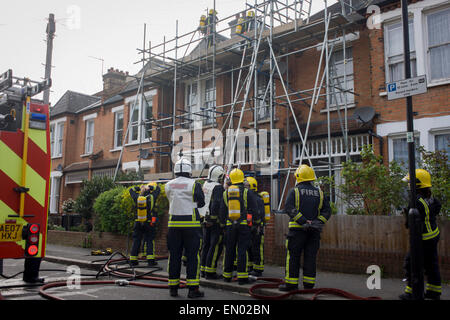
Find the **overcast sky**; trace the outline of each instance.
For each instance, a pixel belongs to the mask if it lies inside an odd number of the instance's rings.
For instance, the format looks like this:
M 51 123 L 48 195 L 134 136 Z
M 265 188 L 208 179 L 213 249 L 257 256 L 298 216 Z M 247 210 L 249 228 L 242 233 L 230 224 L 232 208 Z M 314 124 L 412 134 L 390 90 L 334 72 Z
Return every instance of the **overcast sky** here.
M 15 76 L 28 77 L 34 80 L 40 80 L 44 75 L 44 66 L 46 54 L 46 26 L 49 13 L 55 13 L 56 22 L 56 37 L 54 41 L 52 78 L 53 84 L 50 100 L 53 106 L 67 90 L 89 94 L 93 94 L 102 90 L 102 62 L 92 57 L 104 59 L 104 71 L 111 67 L 135 74 L 140 70 L 141 64 L 134 64 L 141 58 L 136 49 L 143 47 L 143 34 L 144 24 L 147 24 L 147 42 L 152 40 L 152 45 L 162 43 L 164 38 L 171 39 L 175 36 L 176 19 L 179 21 L 179 34 L 191 32 L 197 28 L 200 15 L 208 8 L 212 8 L 214 4 L 213 0 L 178 1 L 174 0 L 134 0 L 122 1 L 100 0 L 24 0 L 20 1 L 10 1 L 2 6 L 0 13 L 0 74 L 11 68 Z M 245 0 L 215 0 L 219 19 L 228 16 L 245 9 Z M 324 8 L 324 0 L 313 0 L 313 13 Z M 328 0 L 328 6 L 337 1 Z

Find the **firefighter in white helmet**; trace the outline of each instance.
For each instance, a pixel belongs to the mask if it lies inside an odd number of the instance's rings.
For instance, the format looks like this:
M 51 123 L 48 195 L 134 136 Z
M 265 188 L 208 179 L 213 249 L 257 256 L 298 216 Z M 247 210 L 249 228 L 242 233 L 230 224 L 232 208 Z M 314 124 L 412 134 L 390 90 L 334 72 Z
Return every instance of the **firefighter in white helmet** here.
M 180 282 L 180 276 L 182 261 L 183 249 L 187 258 L 186 275 L 186 284 L 189 289 L 188 298 L 194 298 L 203 297 L 204 293 L 199 290 L 199 281 L 200 269 L 199 252 L 202 238 L 200 216 L 198 208 L 202 208 L 205 204 L 204 194 L 201 185 L 191 178 L 192 168 L 190 161 L 184 158 L 175 163 L 174 171 L 176 178 L 168 182 L 165 187 L 165 192 L 169 202 L 169 216 L 167 242 L 170 257 L 168 267 L 170 295 L 174 297 L 178 295 L 178 290 Z
M 203 191 L 205 195 L 205 206 L 199 210 L 200 214 L 204 219 L 203 239 L 203 243 L 201 261 L 201 274 L 208 279 L 218 279 L 217 271 L 217 263 L 223 249 L 223 228 L 225 227 L 220 224 L 219 217 L 220 208 L 223 201 L 223 193 L 225 190 L 223 184 L 225 173 L 223 168 L 217 164 L 210 167 L 208 174 L 208 179 L 203 186 Z

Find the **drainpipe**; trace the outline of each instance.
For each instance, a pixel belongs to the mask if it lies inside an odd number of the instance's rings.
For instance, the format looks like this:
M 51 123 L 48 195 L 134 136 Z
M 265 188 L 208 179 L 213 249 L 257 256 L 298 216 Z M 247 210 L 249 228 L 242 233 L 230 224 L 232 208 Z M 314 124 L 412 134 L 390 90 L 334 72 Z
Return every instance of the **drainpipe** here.
M 371 130 L 369 130 L 368 133 L 369 135 L 378 139 L 379 140 L 380 150 L 380 152 L 379 150 L 381 156 L 383 157 L 383 144 L 384 142 L 383 137 L 382 137 L 375 133 Z

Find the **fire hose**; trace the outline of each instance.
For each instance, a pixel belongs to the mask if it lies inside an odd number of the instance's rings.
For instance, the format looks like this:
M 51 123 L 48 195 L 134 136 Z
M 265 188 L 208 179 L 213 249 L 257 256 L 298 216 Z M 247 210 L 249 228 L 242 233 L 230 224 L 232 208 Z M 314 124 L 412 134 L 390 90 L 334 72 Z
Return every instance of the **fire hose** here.
M 381 300 L 381 297 L 372 297 L 364 298 L 342 290 L 334 288 L 321 288 L 313 289 L 295 290 L 285 293 L 278 295 L 272 295 L 268 296 L 257 293 L 257 289 L 268 288 L 278 288 L 279 285 L 284 283 L 283 279 L 276 278 L 262 277 L 258 277 L 257 280 L 265 281 L 270 283 L 257 284 L 252 286 L 249 290 L 249 294 L 253 297 L 257 299 L 264 300 L 281 300 L 286 299 L 292 295 L 305 294 L 313 294 L 313 297 L 309 300 L 317 300 L 318 296 L 323 294 L 327 294 L 341 297 L 352 300 Z
M 105 262 L 96 276 L 97 280 L 84 280 L 79 282 L 80 285 L 106 285 L 133 286 L 146 288 L 169 289 L 168 278 L 164 277 L 149 276 L 148 274 L 157 270 L 154 270 L 137 276 L 133 267 L 133 274 L 121 271 L 124 270 L 129 270 L 131 267 L 121 268 L 112 268 L 112 264 L 121 264 L 129 260 L 120 253 L 116 252 Z M 277 295 L 265 295 L 257 291 L 263 289 L 278 288 L 279 285 L 285 283 L 281 278 L 260 277 L 256 277 L 256 281 L 264 281 L 269 283 L 256 284 L 250 287 L 248 292 L 253 298 L 261 300 L 282 300 L 294 295 L 313 294 L 311 300 L 317 300 L 320 295 L 326 294 L 353 300 L 381 300 L 381 297 L 361 297 L 340 289 L 332 288 L 324 288 L 297 290 L 291 291 Z M 46 284 L 40 287 L 39 294 L 43 297 L 52 300 L 65 300 L 47 292 L 48 289 L 67 286 L 66 282 L 63 281 L 59 282 L 54 282 Z M 98 277 L 103 274 L 113 275 L 123 279 L 113 280 L 98 280 Z M 152 281 L 165 282 L 164 284 L 146 283 L 134 281 L 137 279 L 150 280 Z M 180 288 L 186 288 L 186 281 L 180 281 Z M 124 257 L 117 259 L 112 259 L 115 254 L 120 254 Z M 155 258 L 158 260 L 167 259 L 167 256 Z

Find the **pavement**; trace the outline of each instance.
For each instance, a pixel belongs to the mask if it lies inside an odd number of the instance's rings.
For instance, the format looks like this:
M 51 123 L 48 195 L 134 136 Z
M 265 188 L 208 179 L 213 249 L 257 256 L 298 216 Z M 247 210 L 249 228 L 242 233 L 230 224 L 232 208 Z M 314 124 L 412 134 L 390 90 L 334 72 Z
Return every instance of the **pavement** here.
M 402 279 L 388 278 L 380 278 L 379 288 L 369 289 L 368 284 L 375 283 L 369 278 L 372 274 L 348 274 L 329 272 L 318 270 L 317 273 L 316 288 L 334 288 L 339 289 L 360 297 L 378 297 L 384 300 L 398 300 L 398 295 L 402 293 L 406 284 Z M 45 261 L 69 265 L 76 265 L 82 268 L 99 270 L 110 256 L 91 256 L 91 249 L 62 246 L 48 243 Z M 240 285 L 235 281 L 228 283 L 221 280 L 209 280 L 202 278 L 200 280 L 200 286 L 215 288 L 237 292 L 248 293 L 249 289 L 256 284 L 270 283 L 261 279 L 247 285 Z M 284 279 L 284 266 L 266 265 L 262 277 Z M 151 274 L 155 276 L 167 277 L 167 259 L 162 259 L 158 261 L 159 270 Z M 258 290 L 259 294 L 270 296 L 276 296 L 284 294 L 277 289 L 263 288 Z M 444 284 L 441 300 L 450 300 L 450 285 Z M 340 300 L 345 298 L 334 295 L 324 294 L 317 297 L 321 300 Z M 311 299 L 313 294 L 292 295 L 289 299 Z M 141 261 L 139 270 L 142 272 L 153 270 L 145 268 L 146 263 Z M 182 272 L 181 279 L 185 278 L 184 272 L 186 268 L 182 268 Z M 220 275 L 221 265 L 219 262 L 218 272 Z M 112 258 L 119 258 L 122 256 L 118 255 Z
M 372 274 L 348 274 L 329 272 L 318 270 L 317 273 L 316 288 L 332 288 L 342 290 L 356 296 L 365 298 L 372 297 L 378 297 L 384 300 L 398 300 L 398 295 L 403 292 L 405 285 L 402 279 L 388 278 L 381 278 L 379 284 L 378 288 L 369 289 L 367 285 L 375 283 L 370 278 Z M 48 244 L 44 261 L 51 263 L 62 264 L 68 266 L 77 266 L 83 269 L 94 270 L 93 274 L 101 269 L 110 256 L 95 256 L 91 255 L 91 249 Z M 229 283 L 225 282 L 221 279 L 217 280 L 212 280 L 200 278 L 200 287 L 213 288 L 246 294 L 249 294 L 249 289 L 255 285 L 271 283 L 262 278 L 284 279 L 284 266 L 265 265 L 265 269 L 261 279 L 257 278 L 255 282 L 245 285 L 239 285 L 236 280 Z M 141 262 L 137 272 L 144 273 L 149 271 L 153 271 L 151 275 L 154 276 L 167 277 L 167 259 L 160 259 L 158 262 L 158 268 L 147 268 L 145 262 Z M 284 293 L 275 288 L 259 288 L 256 293 L 265 296 L 278 296 Z M 347 300 L 347 298 L 328 293 L 317 296 L 317 300 Z M 299 300 L 308 300 L 312 298 L 313 294 L 298 294 L 289 296 L 288 299 Z M 441 297 L 442 300 L 450 300 L 450 286 L 447 284 L 443 284 L 443 293 Z M 46 278 L 46 283 L 59 280 L 56 278 Z M 182 268 L 182 273 L 181 278 L 185 280 L 185 268 Z M 222 269 L 220 262 L 217 270 L 219 274 Z M 121 254 L 116 254 L 113 259 L 121 258 Z

